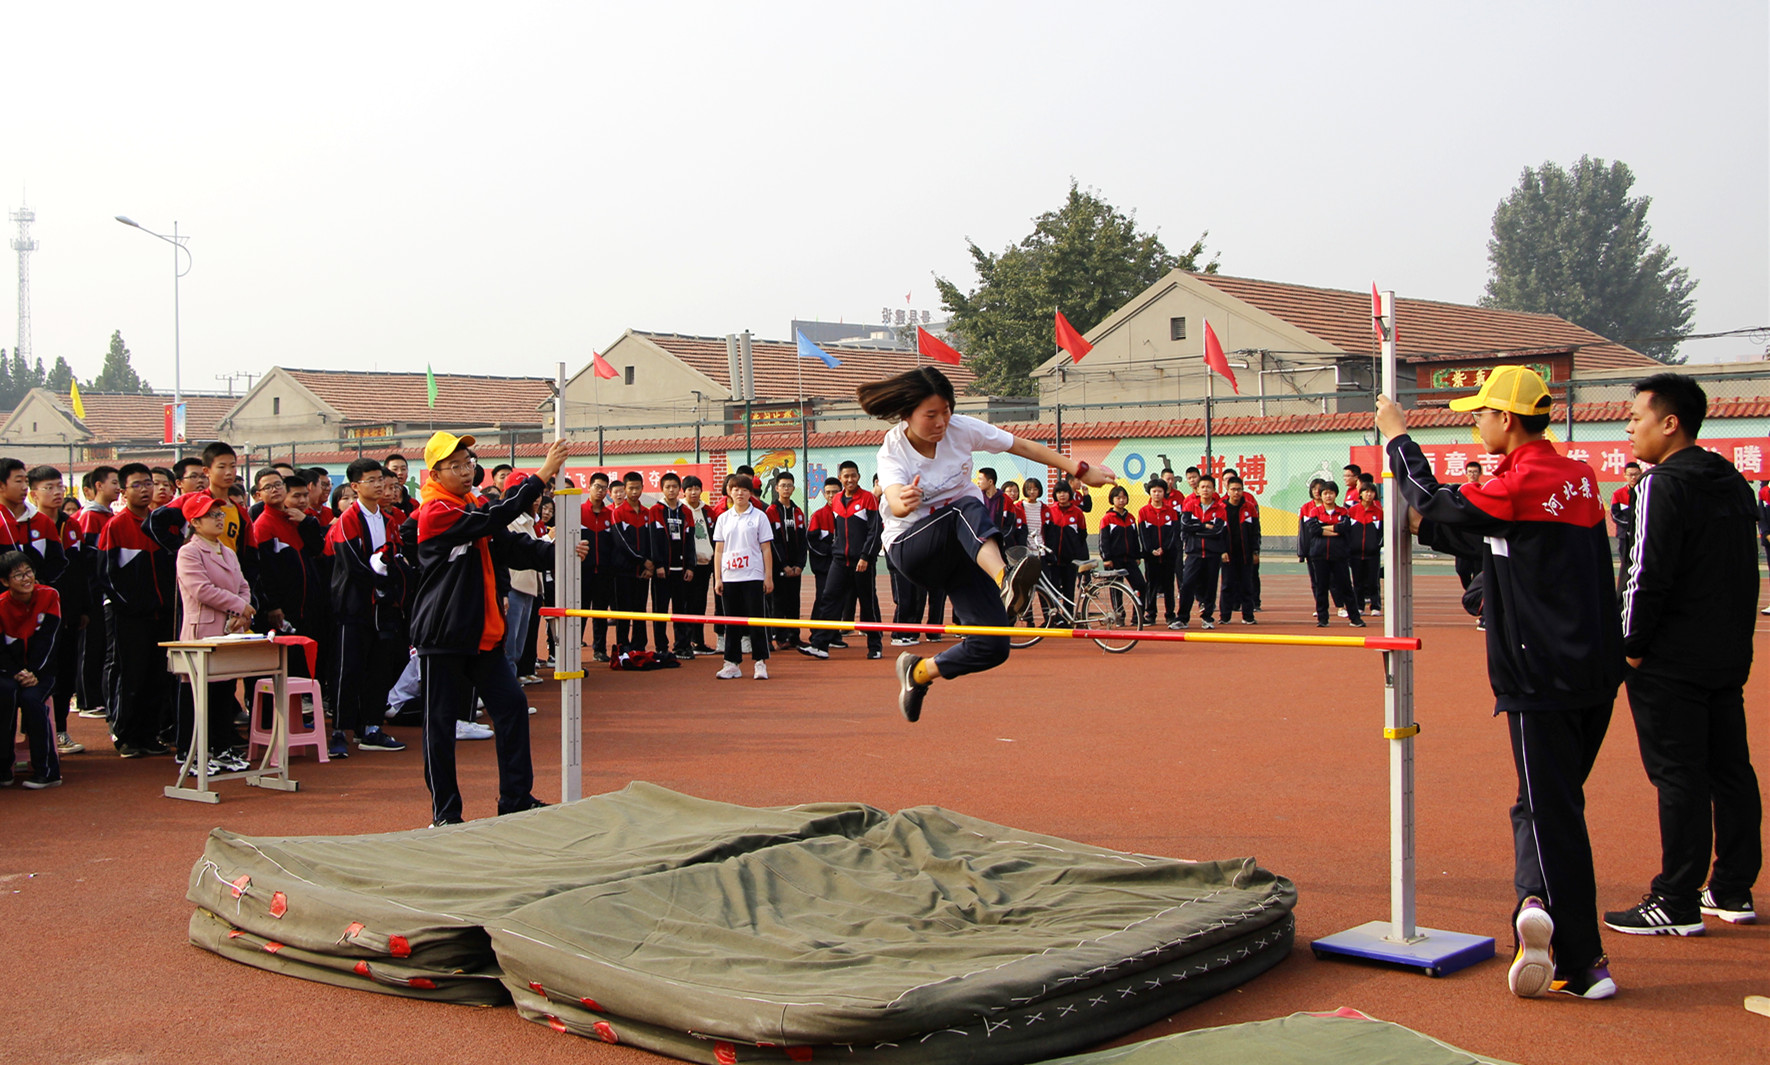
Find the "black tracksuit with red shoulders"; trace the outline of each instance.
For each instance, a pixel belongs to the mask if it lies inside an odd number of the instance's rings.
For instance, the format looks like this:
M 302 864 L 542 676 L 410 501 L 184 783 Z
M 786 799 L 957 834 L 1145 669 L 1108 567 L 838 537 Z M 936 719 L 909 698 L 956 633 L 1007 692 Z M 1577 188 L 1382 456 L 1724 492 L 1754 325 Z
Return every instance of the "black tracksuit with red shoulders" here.
M 599 509 L 587 500 L 580 507 L 580 525 L 582 541 L 587 545 L 587 553 L 582 563 L 582 591 L 584 603 L 591 609 L 604 610 L 617 609 L 616 583 L 618 574 L 634 572 L 643 562 L 628 545 L 628 540 L 616 533 L 616 509 L 604 499 Z M 608 618 L 595 618 L 590 621 L 593 655 L 607 655 Z M 626 630 L 617 629 L 618 635 Z M 622 649 L 617 645 L 616 654 Z
M 1221 497 L 1215 497 L 1207 508 L 1197 492 L 1187 498 L 1180 511 L 1181 538 L 1184 549 L 1184 567 L 1182 575 L 1178 620 L 1183 624 L 1188 623 L 1194 601 L 1199 603 L 1201 620 L 1211 622 L 1217 599 L 1217 587 L 1223 555 L 1227 548 L 1227 512 Z
M 376 548 L 370 525 L 372 519 L 358 502 L 341 512 L 325 534 L 325 552 L 332 560 L 329 601 L 331 621 L 337 635 L 333 675 L 328 678 L 334 703 L 336 730 L 362 733 L 380 724 L 388 693 L 407 662 L 410 643 L 406 604 L 412 590 L 413 573 L 402 548 L 401 533 L 392 508 L 382 507 L 377 512 L 385 527 L 382 545 Z
M 1132 586 L 1146 612 L 1152 611 L 1153 607 L 1148 598 L 1149 590 L 1138 563 L 1142 552 L 1141 537 L 1136 517 L 1126 510 L 1111 507 L 1101 517 L 1099 539 L 1102 558 L 1111 568 L 1124 574 L 1125 578 Z
M 489 509 L 447 497 L 428 498 L 416 511 L 420 581 L 412 609 L 412 643 L 418 654 L 424 705 L 425 774 L 433 799 L 433 822 L 451 823 L 462 820 L 462 803 L 455 772 L 455 726 L 470 713 L 475 691 L 484 701 L 492 723 L 499 774 L 499 814 L 532 808 L 533 770 L 529 747 L 528 707 L 511 662 L 503 653 L 505 619 L 498 597 L 495 556 L 511 568 L 545 570 L 553 568 L 553 544 L 509 531 L 509 524 L 532 509 L 546 485 L 532 474 Z
M 1180 518 L 1173 505 L 1165 500 L 1161 505 L 1147 504 L 1139 510 L 1138 525 L 1142 551 L 1147 560 L 1147 569 L 1150 594 L 1146 604 L 1152 613 L 1158 596 L 1163 600 L 1164 621 L 1175 621 L 1176 583 L 1181 553 Z
M 1508 453 L 1482 485 L 1440 485 L 1420 447 L 1404 434 L 1387 443 L 1388 458 L 1403 497 L 1423 515 L 1418 539 L 1432 548 L 1481 556 L 1489 679 L 1496 698 L 1496 713 L 1507 714 L 1519 793 L 1513 808 L 1516 896 L 1542 898 L 1554 920 L 1553 946 L 1558 972 L 1579 971 L 1601 956 L 1591 848 L 1585 824 L 1583 787 L 1601 746 L 1623 669 L 1623 642 L 1611 570 L 1610 547 L 1595 475 L 1587 464 L 1557 455 L 1551 443 L 1538 439 Z
M 103 626 L 111 643 L 110 687 L 106 706 L 112 710 L 112 731 L 118 747 L 153 747 L 162 728 L 173 723 L 175 691 L 166 668 L 165 652 L 157 646 L 164 635 L 162 616 L 171 613 L 178 594 L 175 586 L 162 585 L 158 562 L 161 549 L 143 528 L 147 514 L 135 515 L 126 509 L 114 515 L 101 532 L 97 544 L 96 564 L 98 583 L 105 597 Z
M 688 584 L 693 575 L 694 559 L 693 513 L 687 505 L 679 500 L 673 508 L 660 501 L 648 509 L 652 542 L 649 555 L 654 561 L 654 575 L 650 583 L 651 608 L 653 612 L 675 614 L 688 612 Z M 675 623 L 675 641 L 669 641 L 668 622 L 656 621 L 653 625 L 653 638 L 658 652 L 672 650 L 679 653 L 688 647 L 690 640 L 689 626 L 681 622 Z
M 877 498 L 867 490 L 857 488 L 852 495 L 838 494 L 830 503 L 832 528 L 831 547 L 832 561 L 823 599 L 814 609 L 814 618 L 839 620 L 852 603 L 860 621 L 878 623 L 881 619 L 876 587 L 875 565 L 881 548 L 882 522 Z M 810 644 L 825 651 L 835 637 L 834 629 L 818 629 L 811 634 Z M 866 633 L 869 653 L 882 652 L 882 634 L 876 630 Z
M 1349 508 L 1353 523 L 1351 531 L 1351 575 L 1353 595 L 1362 610 L 1382 610 L 1381 586 L 1384 513 L 1380 503 L 1365 504 L 1361 502 Z
M 808 557 L 808 520 L 803 508 L 789 500 L 785 504 L 777 501 L 765 510 L 773 534 L 774 592 L 769 596 L 768 617 L 798 620 L 802 591 L 802 572 Z M 800 629 L 771 629 L 768 637 L 776 644 L 783 647 L 796 646 L 800 641 Z M 802 571 L 793 575 L 784 572 L 789 568 Z
M 630 565 L 615 572 L 616 610 L 644 612 L 650 579 L 644 575 L 647 562 L 654 563 L 654 530 L 649 509 L 641 503 L 622 501 L 613 508 L 611 534 L 622 543 L 634 559 Z M 615 623 L 617 647 L 616 652 L 645 649 L 647 644 L 645 623 L 617 619 Z
M 61 775 L 52 710 L 50 704 L 56 660 L 55 647 L 63 633 L 60 597 L 53 587 L 39 583 L 28 599 L 22 602 L 8 591 L 0 590 L 0 667 L 0 721 L 4 721 L 9 746 L 21 723 L 27 738 L 33 777 L 42 780 L 59 780 Z M 4 767 L 0 767 L 0 782 L 12 784 L 14 769 L 10 750 Z M 37 683 L 25 688 L 15 677 L 21 671 L 30 671 Z
M 1314 593 L 1315 609 L 1318 624 L 1326 624 L 1328 620 L 1329 595 L 1347 610 L 1349 622 L 1362 622 L 1361 610 L 1353 593 L 1351 577 L 1353 526 L 1351 511 L 1336 504 L 1332 507 L 1317 503 L 1304 520 L 1304 541 L 1315 569 Z
M 1256 606 L 1255 559 L 1261 551 L 1261 530 L 1258 505 L 1252 497 L 1244 495 L 1238 504 L 1232 507 L 1225 496 L 1225 553 L 1228 557 L 1222 568 L 1219 618 L 1228 622 L 1233 612 L 1240 609 L 1244 622 L 1252 622 Z
M 1090 557 L 1084 511 L 1073 499 L 1067 504 L 1050 503 L 1041 508 L 1041 534 L 1048 553 L 1045 557 L 1045 569 L 1068 603 L 1073 604 L 1077 575 L 1076 566 Z M 1047 615 L 1046 622 L 1053 620 Z

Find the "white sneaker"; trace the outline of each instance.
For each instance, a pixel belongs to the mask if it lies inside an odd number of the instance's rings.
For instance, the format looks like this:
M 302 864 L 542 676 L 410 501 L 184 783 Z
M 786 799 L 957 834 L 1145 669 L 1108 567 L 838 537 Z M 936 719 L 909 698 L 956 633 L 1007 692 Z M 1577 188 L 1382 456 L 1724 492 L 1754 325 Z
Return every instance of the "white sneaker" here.
M 458 741 L 463 740 L 483 740 L 493 738 L 493 730 L 486 726 L 470 721 L 458 721 L 455 726 L 455 737 Z
M 735 663 L 727 661 L 716 674 L 716 679 L 741 679 L 742 675 L 741 669 L 739 665 Z
M 519 678 L 519 684 L 526 686 L 538 684 L 542 683 L 542 678 L 536 674 L 531 674 Z
M 715 637 L 714 650 L 717 653 L 723 653 L 725 646 L 725 635 L 720 634 Z
M 1343 618 L 1348 618 L 1348 611 L 1342 608 L 1338 612 L 1338 617 Z
M 766 661 L 758 661 L 754 663 L 754 679 L 761 680 L 769 679 Z
M 1760 612 L 1760 613 L 1764 615 L 1770 615 L 1770 607 L 1767 607 Z
M 83 744 L 73 741 L 66 732 L 58 732 L 57 737 L 57 749 L 59 754 L 83 753 L 85 749 Z
M 905 636 L 893 637 L 891 641 L 892 646 L 913 646 L 918 642 L 916 638 Z
M 1369 611 L 1369 616 L 1382 616 L 1382 609 L 1373 609 Z
M 399 710 L 393 707 L 388 707 L 384 713 L 384 720 L 391 721 L 397 717 Z
M 751 637 L 745 635 L 741 640 L 740 650 L 744 653 L 752 653 Z

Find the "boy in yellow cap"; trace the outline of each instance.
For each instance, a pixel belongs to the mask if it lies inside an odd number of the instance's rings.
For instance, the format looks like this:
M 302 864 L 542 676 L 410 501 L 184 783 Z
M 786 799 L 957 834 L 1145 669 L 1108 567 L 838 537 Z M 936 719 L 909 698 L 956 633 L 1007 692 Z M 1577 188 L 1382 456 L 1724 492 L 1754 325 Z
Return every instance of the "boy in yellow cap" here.
M 1491 476 L 1479 484 L 1439 484 L 1422 449 L 1407 435 L 1404 411 L 1387 397 L 1378 397 L 1376 418 L 1399 489 L 1412 509 L 1408 523 L 1430 547 L 1481 557 L 1489 677 L 1499 713 L 1506 715 L 1518 781 L 1518 798 L 1510 813 L 1514 831 L 1517 950 L 1507 978 L 1512 993 L 1524 998 L 1553 991 L 1593 1000 L 1615 995 L 1599 932 L 1592 854 L 1584 816 L 1583 788 L 1605 735 L 1622 675 L 1622 637 L 1613 584 L 1605 516 L 1596 475 L 1586 463 L 1562 457 L 1545 438 L 1553 401 L 1541 376 L 1522 366 L 1502 366 L 1494 371 L 1477 395 L 1451 401 L 1452 409 L 1471 413 L 1485 451 L 1501 457 Z
M 529 743 L 527 703 L 503 646 L 506 624 L 493 569 L 494 540 L 498 557 L 512 568 L 551 570 L 553 563 L 552 544 L 510 533 L 508 525 L 529 510 L 570 454 L 566 442 L 555 442 L 539 470 L 487 509 L 472 499 L 475 461 L 469 451 L 475 438 L 438 431 L 428 441 L 423 457 L 431 475 L 422 487 L 416 517 L 420 582 L 411 617 L 411 640 L 419 658 L 424 717 L 425 774 L 433 799 L 433 825 L 457 824 L 464 820 L 454 765 L 455 721 L 464 715 L 475 690 L 484 701 L 493 724 L 499 772 L 499 815 L 545 805 L 532 796 L 533 772 Z

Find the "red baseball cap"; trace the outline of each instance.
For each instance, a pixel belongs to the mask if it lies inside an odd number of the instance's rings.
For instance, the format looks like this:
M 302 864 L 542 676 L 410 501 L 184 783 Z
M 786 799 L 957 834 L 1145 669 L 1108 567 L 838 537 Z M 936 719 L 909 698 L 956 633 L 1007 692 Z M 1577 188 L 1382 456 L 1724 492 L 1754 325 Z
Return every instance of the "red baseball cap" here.
M 180 504 L 180 508 L 187 521 L 199 519 L 215 508 L 221 506 L 221 502 L 208 493 L 192 493 L 185 496 Z
M 522 471 L 513 471 L 508 474 L 502 487 L 504 492 L 508 492 L 517 488 L 526 481 L 530 474 Z

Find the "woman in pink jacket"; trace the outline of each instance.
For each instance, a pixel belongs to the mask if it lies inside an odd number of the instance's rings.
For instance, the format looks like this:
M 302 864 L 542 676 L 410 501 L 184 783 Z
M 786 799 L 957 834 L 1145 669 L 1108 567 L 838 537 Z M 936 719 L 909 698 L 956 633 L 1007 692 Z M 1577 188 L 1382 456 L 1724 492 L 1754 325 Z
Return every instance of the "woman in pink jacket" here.
M 220 541 L 225 529 L 226 513 L 214 496 L 205 493 L 187 495 L 180 505 L 192 536 L 177 552 L 176 572 L 182 608 L 181 640 L 205 639 L 247 630 L 254 613 L 250 589 L 233 550 Z M 234 694 L 236 681 L 229 680 L 209 684 L 209 729 L 212 770 L 246 769 L 246 761 L 229 749 L 238 745 L 233 721 L 240 708 Z M 180 752 L 188 750 L 194 728 L 194 703 L 188 690 L 181 692 L 176 746 Z

